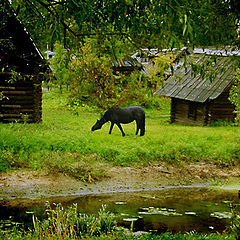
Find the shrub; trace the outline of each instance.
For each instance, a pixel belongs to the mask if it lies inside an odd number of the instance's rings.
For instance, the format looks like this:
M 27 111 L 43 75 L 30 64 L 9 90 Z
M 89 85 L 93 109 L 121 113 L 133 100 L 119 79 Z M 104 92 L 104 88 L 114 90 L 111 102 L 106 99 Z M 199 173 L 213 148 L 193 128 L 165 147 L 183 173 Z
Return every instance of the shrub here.
M 145 77 L 140 71 L 136 71 L 129 75 L 125 75 L 120 73 L 116 77 L 113 73 L 112 66 L 112 61 L 109 55 L 101 53 L 95 43 L 94 40 L 88 40 L 77 50 L 66 51 L 60 44 L 56 44 L 56 55 L 51 63 L 56 79 L 51 81 L 62 90 L 64 85 L 69 95 L 68 102 L 67 104 L 69 109 L 78 114 L 79 109 L 88 107 L 90 111 L 96 108 L 106 109 L 115 106 L 119 106 L 140 105 L 147 108 L 154 106 L 154 107 L 158 107 L 159 103 L 155 95 L 153 98 L 153 92 L 159 84 L 159 81 L 163 83 L 164 74 L 159 74 L 160 77 L 156 76 L 152 77 L 151 76 Z M 159 69 L 163 71 L 166 69 L 162 67 Z M 163 62 L 168 60 L 162 59 Z
M 62 90 L 64 86 L 65 87 L 68 88 L 70 79 L 69 62 L 70 64 L 71 55 L 70 51 L 67 51 L 60 43 L 56 43 L 55 46 L 56 55 L 55 56 L 52 60 L 51 63 L 51 65 L 54 70 L 54 76 L 56 77 L 51 78 L 51 83 L 55 84 L 56 85 Z
M 236 109 L 236 115 L 237 115 L 235 120 L 239 125 L 240 121 L 240 69 L 238 69 L 235 75 L 234 81 L 232 86 L 230 92 L 229 100 L 235 105 Z

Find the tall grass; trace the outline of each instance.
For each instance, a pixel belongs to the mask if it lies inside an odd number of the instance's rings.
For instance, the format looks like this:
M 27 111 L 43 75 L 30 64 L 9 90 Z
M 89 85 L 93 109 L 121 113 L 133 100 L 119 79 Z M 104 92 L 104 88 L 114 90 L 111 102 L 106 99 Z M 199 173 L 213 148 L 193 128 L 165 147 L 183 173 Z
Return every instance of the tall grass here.
M 0 124 L 0 170 L 4 171 L 15 168 L 27 167 L 38 170 L 59 171 L 65 171 L 77 175 L 85 168 L 85 174 L 82 179 L 87 179 L 94 169 L 99 169 L 96 173 L 96 178 L 104 173 L 104 167 L 99 166 L 112 165 L 133 166 L 146 165 L 150 162 L 152 163 L 167 162 L 172 164 L 186 162 L 206 161 L 222 164 L 234 164 L 239 162 L 240 158 L 240 128 L 231 126 L 217 127 L 205 127 L 189 126 L 169 124 L 167 114 L 169 114 L 169 100 L 163 98 L 159 107 L 160 110 L 146 109 L 146 135 L 143 137 L 135 137 L 135 123 L 131 123 L 123 126 L 126 136 L 122 137 L 118 128 L 114 127 L 112 134 L 108 134 L 110 124 L 105 124 L 100 131 L 91 132 L 91 127 L 99 117 L 100 113 L 86 111 L 85 109 L 81 109 L 80 115 L 75 115 L 65 109 L 65 99 L 64 95 L 49 92 L 44 94 L 43 107 L 43 122 L 40 124 L 22 124 L 16 123 L 4 124 Z
M 75 204 L 72 206 L 65 209 L 63 207 L 60 203 L 53 208 L 48 201 L 46 207 L 47 218 L 43 221 L 39 221 L 36 217 L 33 216 L 34 235 L 39 239 L 48 239 L 52 237 L 56 237 L 59 239 L 74 239 L 85 235 L 94 236 L 98 236 L 102 234 L 106 234 L 112 232 L 116 226 L 116 222 L 114 214 L 107 212 L 104 205 L 96 215 L 90 215 L 79 213 L 77 209 L 77 205 Z

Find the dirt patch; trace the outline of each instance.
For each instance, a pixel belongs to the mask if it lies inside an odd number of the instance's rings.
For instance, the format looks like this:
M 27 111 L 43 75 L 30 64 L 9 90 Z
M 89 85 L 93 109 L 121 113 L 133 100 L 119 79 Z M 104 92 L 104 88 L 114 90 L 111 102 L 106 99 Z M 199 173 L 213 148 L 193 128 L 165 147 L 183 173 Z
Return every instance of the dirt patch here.
M 115 167 L 104 170 L 110 177 L 106 180 L 88 183 L 83 182 L 61 173 L 51 174 L 41 173 L 26 169 L 24 170 L 18 170 L 7 173 L 0 173 L 0 201 L 6 201 L 14 199 L 40 199 L 59 196 L 69 196 L 95 193 L 112 192 L 132 191 L 137 190 L 155 189 L 167 186 L 190 185 L 212 183 L 215 181 L 226 181 L 232 178 L 240 178 L 240 167 L 238 166 L 233 167 L 219 166 L 207 163 L 200 163 L 196 164 L 190 164 L 174 166 L 165 164 L 153 164 L 146 167 Z

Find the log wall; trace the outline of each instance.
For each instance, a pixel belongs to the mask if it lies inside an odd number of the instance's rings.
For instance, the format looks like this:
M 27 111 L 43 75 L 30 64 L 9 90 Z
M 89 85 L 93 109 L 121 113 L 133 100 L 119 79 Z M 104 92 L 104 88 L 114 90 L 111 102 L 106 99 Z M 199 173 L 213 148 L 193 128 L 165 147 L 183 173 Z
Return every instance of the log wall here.
M 210 122 L 212 122 L 220 120 L 230 121 L 234 121 L 235 116 L 234 111 L 235 108 L 233 104 L 228 100 L 229 96 L 229 91 L 227 90 L 225 90 L 219 97 L 212 101 L 209 108 Z
M 198 125 L 203 126 L 208 125 L 212 122 L 220 120 L 230 121 L 234 121 L 235 116 L 234 112 L 235 106 L 228 100 L 229 94 L 229 87 L 214 100 L 205 102 L 205 103 L 192 102 L 185 100 L 174 98 L 172 98 L 171 105 L 171 115 L 170 119 L 171 123 L 190 125 Z M 192 108 L 195 108 L 196 112 L 195 117 L 189 114 L 190 104 Z
M 9 83 L 7 80 L 8 76 L 7 74 L 0 74 L 0 91 L 3 95 L 3 99 L 0 102 L 0 122 L 8 123 L 9 122 L 20 122 L 37 123 L 41 122 L 42 118 L 42 94 L 41 81 L 39 80 L 25 79 L 21 81 L 17 81 L 13 83 Z
M 172 98 L 171 111 L 171 122 L 174 123 L 178 124 L 195 125 L 201 125 L 199 126 L 206 125 L 207 118 L 206 120 L 207 115 L 206 111 L 207 109 L 207 105 L 203 103 L 192 102 L 185 100 L 174 98 Z M 196 112 L 195 116 L 189 116 L 189 110 L 190 104 L 194 107 Z

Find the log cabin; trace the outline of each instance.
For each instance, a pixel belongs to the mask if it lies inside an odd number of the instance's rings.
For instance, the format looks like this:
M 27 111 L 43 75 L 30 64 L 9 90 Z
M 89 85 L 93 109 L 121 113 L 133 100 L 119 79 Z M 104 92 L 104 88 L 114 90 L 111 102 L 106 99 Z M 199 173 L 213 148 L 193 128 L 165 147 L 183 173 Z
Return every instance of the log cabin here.
M 234 111 L 235 109 L 234 105 L 229 100 L 229 91 L 232 85 L 236 70 L 238 66 L 240 53 L 239 51 L 217 50 L 209 49 L 196 49 L 186 57 L 185 61 L 176 68 L 172 76 L 167 79 L 163 86 L 154 93 L 171 98 L 171 106 L 170 121 L 171 123 L 191 125 L 199 125 L 204 126 L 209 125 L 213 122 L 218 121 L 234 121 L 235 115 Z
M 9 2 L 7 1 L 1 1 L 0 6 L 0 37 L 1 35 L 0 44 L 0 122 L 8 123 L 9 122 L 20 122 L 37 123 L 42 121 L 42 89 L 41 85 L 44 73 L 49 70 L 46 62 L 25 28 L 18 19 Z

